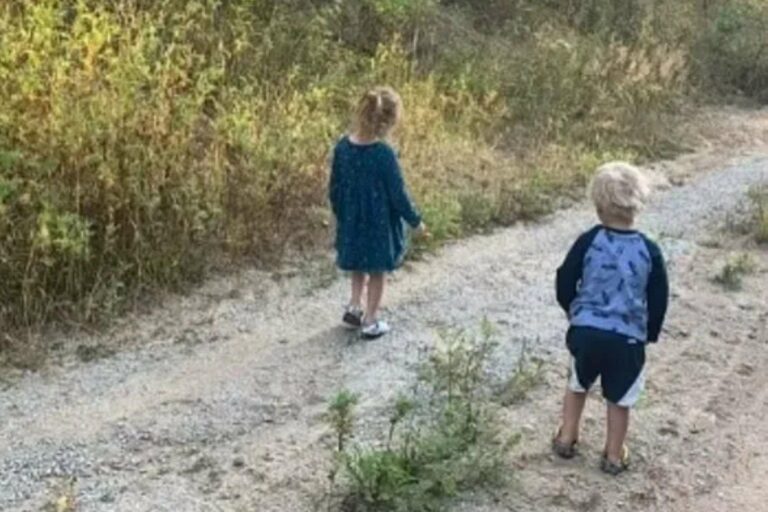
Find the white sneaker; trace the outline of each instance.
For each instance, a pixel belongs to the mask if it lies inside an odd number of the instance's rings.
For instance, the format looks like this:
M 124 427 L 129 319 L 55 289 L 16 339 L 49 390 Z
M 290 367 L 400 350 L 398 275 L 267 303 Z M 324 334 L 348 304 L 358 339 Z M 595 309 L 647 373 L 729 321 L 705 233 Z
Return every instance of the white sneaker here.
M 386 322 L 382 321 L 376 321 L 375 323 L 365 326 L 362 329 L 361 334 L 364 338 L 369 339 L 375 339 L 385 335 L 390 332 L 391 328 Z

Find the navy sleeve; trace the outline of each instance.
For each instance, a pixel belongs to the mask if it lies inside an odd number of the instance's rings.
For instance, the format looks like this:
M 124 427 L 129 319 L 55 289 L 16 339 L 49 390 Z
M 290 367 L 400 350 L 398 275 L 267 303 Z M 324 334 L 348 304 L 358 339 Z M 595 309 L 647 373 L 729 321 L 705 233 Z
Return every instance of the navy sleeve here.
M 384 173 L 387 192 L 391 202 L 392 207 L 411 227 L 416 228 L 421 224 L 422 218 L 413 204 L 407 190 L 397 158 L 394 152 L 391 148 L 387 147 L 384 157 L 386 169 Z
M 557 300 L 562 309 L 568 314 L 570 311 L 571 304 L 577 295 L 579 284 L 582 278 L 584 263 L 584 258 L 600 228 L 601 227 L 597 226 L 579 237 L 571 248 L 562 264 L 557 270 L 556 283 L 556 290 Z
M 657 342 L 661 333 L 668 306 L 669 298 L 669 286 L 665 260 L 659 247 L 654 243 L 649 240 L 646 240 L 650 253 L 652 261 L 652 269 L 649 278 L 647 289 L 648 321 L 648 342 Z
M 329 199 L 333 213 L 338 217 L 339 209 L 339 205 L 341 200 L 340 195 L 340 173 L 338 168 L 339 166 L 338 147 L 334 148 L 331 164 L 331 173 L 329 185 Z

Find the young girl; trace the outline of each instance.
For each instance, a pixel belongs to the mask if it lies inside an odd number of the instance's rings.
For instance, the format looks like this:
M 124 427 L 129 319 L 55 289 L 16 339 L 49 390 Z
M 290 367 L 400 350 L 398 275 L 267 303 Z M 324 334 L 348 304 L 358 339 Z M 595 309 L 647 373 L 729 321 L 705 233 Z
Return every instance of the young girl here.
M 351 273 L 352 290 L 350 301 L 343 317 L 343 323 L 351 328 L 362 328 L 362 336 L 369 339 L 377 338 L 389 332 L 390 327 L 377 316 L 384 289 L 385 274 L 398 268 L 402 262 L 405 246 L 403 220 L 419 233 L 425 230 L 421 217 L 409 198 L 395 152 L 384 140 L 396 126 L 401 116 L 401 99 L 395 91 L 387 87 L 377 87 L 365 93 L 359 103 L 351 132 L 340 140 L 334 149 L 329 194 L 333 212 L 337 221 L 336 247 L 338 267 Z M 367 280 L 368 288 L 366 307 L 362 307 L 362 295 Z

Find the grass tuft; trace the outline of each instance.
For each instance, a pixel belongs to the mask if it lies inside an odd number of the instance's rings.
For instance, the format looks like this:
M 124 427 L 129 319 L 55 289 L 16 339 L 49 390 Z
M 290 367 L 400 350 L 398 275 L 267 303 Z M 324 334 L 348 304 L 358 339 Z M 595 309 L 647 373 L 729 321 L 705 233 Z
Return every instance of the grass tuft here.
M 756 241 L 761 244 L 768 244 L 768 185 L 757 186 L 752 189 L 749 194 L 752 205 L 752 209 L 751 230 Z
M 714 276 L 713 280 L 727 289 L 733 291 L 740 290 L 743 286 L 743 280 L 744 276 L 751 274 L 756 270 L 756 265 L 754 260 L 748 253 L 744 253 L 730 257 L 722 267 L 718 273 Z

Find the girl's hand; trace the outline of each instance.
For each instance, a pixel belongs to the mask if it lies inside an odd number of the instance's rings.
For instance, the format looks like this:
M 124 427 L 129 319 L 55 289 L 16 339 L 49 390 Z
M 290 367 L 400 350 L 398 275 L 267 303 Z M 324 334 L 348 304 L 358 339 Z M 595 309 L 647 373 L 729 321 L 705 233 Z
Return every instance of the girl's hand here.
M 429 238 L 430 234 L 425 223 L 421 222 L 418 227 L 414 229 L 414 234 L 419 237 L 422 238 Z

